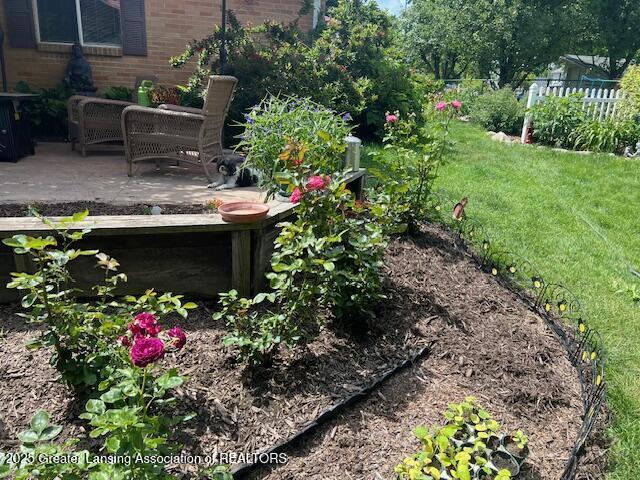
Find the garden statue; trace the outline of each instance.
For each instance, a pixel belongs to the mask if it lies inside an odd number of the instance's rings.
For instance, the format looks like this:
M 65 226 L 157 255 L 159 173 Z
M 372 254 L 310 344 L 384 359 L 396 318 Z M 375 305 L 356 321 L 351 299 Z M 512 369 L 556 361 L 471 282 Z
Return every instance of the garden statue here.
M 637 141 L 635 148 L 635 153 L 630 145 L 626 147 L 624 152 L 624 156 L 628 158 L 640 158 L 640 140 L 638 143 Z
M 94 94 L 97 89 L 93 84 L 93 80 L 91 67 L 84 55 L 80 44 L 74 44 L 72 48 L 73 58 L 69 61 L 64 81 L 65 84 L 80 94 L 89 95 Z

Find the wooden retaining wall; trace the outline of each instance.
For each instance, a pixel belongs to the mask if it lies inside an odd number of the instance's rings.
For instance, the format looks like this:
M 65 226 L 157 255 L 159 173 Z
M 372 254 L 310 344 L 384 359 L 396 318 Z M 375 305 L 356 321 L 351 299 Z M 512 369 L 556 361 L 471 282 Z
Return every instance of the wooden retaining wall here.
M 155 215 L 89 216 L 83 221 L 71 225 L 71 229 L 92 229 L 78 246 L 83 249 L 97 249 L 117 259 L 120 264 L 120 271 L 127 274 L 128 281 L 119 288 L 118 294 L 141 294 L 151 287 L 157 291 L 184 294 L 191 298 L 211 298 L 234 287 L 242 295 L 252 295 L 263 289 L 266 283 L 265 274 L 269 268 L 275 240 L 279 232 L 277 224 L 295 214 L 295 205 L 275 201 L 270 203 L 270 211 L 267 218 L 260 222 L 249 224 L 233 224 L 224 222 L 219 214 L 179 215 Z M 27 255 L 17 255 L 7 246 L 0 244 L 0 304 L 20 300 L 20 291 L 5 288 L 11 277 L 11 272 L 34 271 Z M 103 270 L 97 268 L 95 257 L 83 257 L 71 262 L 71 272 L 77 287 L 83 290 L 83 295 L 89 297 L 95 296 L 90 287 L 102 281 Z M 0 218 L 0 240 L 18 234 L 37 236 L 52 234 L 51 230 L 38 219 L 30 217 Z M 365 179 L 365 170 L 361 169 L 350 176 L 346 185 L 360 197 Z

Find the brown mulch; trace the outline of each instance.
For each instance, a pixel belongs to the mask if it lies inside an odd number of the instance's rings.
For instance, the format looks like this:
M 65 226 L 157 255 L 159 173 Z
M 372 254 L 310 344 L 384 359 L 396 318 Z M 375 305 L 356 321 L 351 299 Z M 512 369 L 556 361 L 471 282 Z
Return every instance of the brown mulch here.
M 474 394 L 508 430 L 521 428 L 529 435 L 531 453 L 520 479 L 558 479 L 578 433 L 582 411 L 579 383 L 562 347 L 541 318 L 527 308 L 523 301 L 495 278 L 480 271 L 475 261 L 454 248 L 452 236 L 436 227 L 427 227 L 417 238 L 394 241 L 388 250 L 386 278 L 387 298 L 373 324 L 357 329 L 331 324 L 308 346 L 279 354 L 271 368 L 251 373 L 233 361 L 232 354 L 221 347 L 224 325 L 211 320 L 210 312 L 215 306 L 205 305 L 180 324 L 190 333 L 189 343 L 177 357 L 168 359 L 190 378 L 179 391 L 181 409 L 198 413 L 197 419 L 175 433 L 187 453 L 255 452 L 287 439 L 329 406 L 354 392 L 425 345 L 433 343 L 431 352 L 423 360 L 389 380 L 367 399 L 353 406 L 289 451 L 289 463 L 256 472 L 252 479 L 393 479 L 393 466 L 420 447 L 410 432 L 417 424 L 438 425 L 447 404 Z M 30 416 L 39 409 L 47 409 L 55 422 L 66 425 L 65 435 L 86 436 L 77 417 L 82 405 L 73 402 L 64 386 L 55 382 L 56 373 L 47 363 L 49 351 L 28 351 L 23 347 L 35 330 L 13 315 L 19 307 L 0 308 L 0 324 L 6 333 L 0 344 L 0 449 L 16 446 L 10 441 L 26 425 Z M 585 478 L 597 478 L 606 464 L 599 439 L 588 452 Z
M 199 214 L 208 212 L 203 205 L 194 205 L 186 204 L 182 205 L 170 204 L 147 204 L 117 205 L 88 201 L 77 201 L 73 202 L 49 203 L 36 203 L 29 205 L 16 203 L 16 204 L 0 203 L 0 218 L 5 217 L 20 217 L 29 215 L 29 206 L 35 208 L 41 215 L 50 217 L 57 216 L 69 216 L 81 211 L 88 210 L 92 216 L 101 215 L 150 215 L 152 207 L 156 205 L 162 208 L 162 214 Z

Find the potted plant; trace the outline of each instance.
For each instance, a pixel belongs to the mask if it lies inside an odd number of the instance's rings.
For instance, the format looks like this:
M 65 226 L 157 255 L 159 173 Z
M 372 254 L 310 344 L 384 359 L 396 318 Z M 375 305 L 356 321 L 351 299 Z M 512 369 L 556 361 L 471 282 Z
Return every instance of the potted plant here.
M 529 454 L 528 441 L 528 436 L 524 434 L 520 429 L 510 435 L 506 436 L 503 441 L 503 445 L 507 452 L 517 460 L 517 462 L 521 465 Z

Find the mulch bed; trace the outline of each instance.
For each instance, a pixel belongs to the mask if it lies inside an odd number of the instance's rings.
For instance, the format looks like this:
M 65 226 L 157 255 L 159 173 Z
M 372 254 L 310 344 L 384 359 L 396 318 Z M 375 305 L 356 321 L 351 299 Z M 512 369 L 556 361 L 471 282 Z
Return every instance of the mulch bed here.
M 430 225 L 418 237 L 394 241 L 388 250 L 385 277 L 388 300 L 382 305 L 375 321 L 358 329 L 330 323 L 309 346 L 278 354 L 272 368 L 251 372 L 234 362 L 232 354 L 221 347 L 225 326 L 210 319 L 214 305 L 205 305 L 180 324 L 191 334 L 186 349 L 166 361 L 179 367 L 190 379 L 179 391 L 181 409 L 198 413 L 198 417 L 175 435 L 185 446 L 185 453 L 255 452 L 287 439 L 326 408 L 353 393 L 424 345 L 433 344 L 430 352 L 422 361 L 393 377 L 367 399 L 351 407 L 290 450 L 288 463 L 255 471 L 251 479 L 393 479 L 393 466 L 420 447 L 410 431 L 417 425 L 440 425 L 447 403 L 461 401 L 466 395 L 475 395 L 507 430 L 521 429 L 529 435 L 531 454 L 519 479 L 559 479 L 579 430 L 582 411 L 578 378 L 557 339 L 538 315 L 496 278 L 482 272 L 473 258 L 456 250 L 452 235 Z M 55 381 L 56 373 L 48 364 L 49 351 L 27 351 L 24 346 L 35 330 L 14 315 L 18 306 L 0 307 L 0 321 L 5 333 L 0 348 L 0 449 L 14 447 L 15 434 L 24 428 L 36 410 L 47 409 L 55 422 L 65 425 L 65 435 L 87 437 L 81 422 L 76 419 L 83 406 L 72 401 L 65 387 Z M 583 463 L 580 478 L 601 478 L 605 463 L 600 436 Z M 179 469 L 192 472 L 196 467 L 182 465 Z
M 162 208 L 162 214 L 199 214 L 211 212 L 206 210 L 203 205 L 194 205 L 186 204 L 182 205 L 170 204 L 147 204 L 117 205 L 88 201 L 77 201 L 75 202 L 47 203 L 36 203 L 29 205 L 17 203 L 15 204 L 0 203 L 0 218 L 5 217 L 20 217 L 29 215 L 29 206 L 33 207 L 42 215 L 50 217 L 55 216 L 70 216 L 77 212 L 89 210 L 91 216 L 104 215 L 151 215 L 151 208 L 157 205 Z

